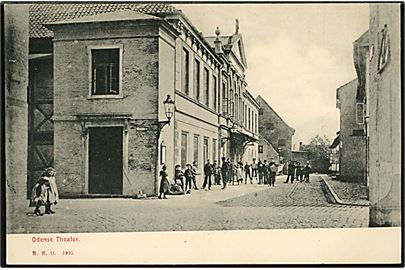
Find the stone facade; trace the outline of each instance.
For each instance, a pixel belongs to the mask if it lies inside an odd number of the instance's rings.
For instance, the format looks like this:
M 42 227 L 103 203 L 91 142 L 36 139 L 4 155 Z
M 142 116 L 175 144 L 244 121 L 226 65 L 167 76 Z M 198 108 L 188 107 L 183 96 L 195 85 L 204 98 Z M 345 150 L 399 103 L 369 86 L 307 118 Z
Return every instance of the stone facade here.
M 4 42 L 5 48 L 4 52 L 5 60 L 4 70 L 5 88 L 5 162 L 5 190 L 7 205 L 7 213 L 18 211 L 26 207 L 26 201 L 21 198 L 26 198 L 27 188 L 26 182 L 27 174 L 27 148 L 28 134 L 27 130 L 28 122 L 27 90 L 28 84 L 28 5 L 5 4 L 4 7 Z
M 104 190 L 105 195 L 113 194 L 131 196 L 141 192 L 150 195 L 156 194 L 159 187 L 158 171 L 163 163 L 167 165 L 169 179 L 173 179 L 175 165 L 197 161 L 201 171 L 206 160 L 220 160 L 222 156 L 249 162 L 257 156 L 258 120 L 259 105 L 246 88 L 245 73 L 247 64 L 238 23 L 235 32 L 229 36 L 221 36 L 218 29 L 213 37 L 204 37 L 180 11 L 167 4 L 112 4 L 108 5 L 90 4 L 81 13 L 82 5 L 51 4 L 31 6 L 30 51 L 36 58 L 36 63 L 48 74 L 52 74 L 53 87 L 47 87 L 53 98 L 53 122 L 52 158 L 58 175 L 61 196 L 77 196 L 104 195 L 92 190 L 92 161 L 102 154 L 93 154 L 94 141 L 98 132 L 117 129 L 122 135 L 119 142 L 118 157 L 122 154 L 122 177 L 118 174 L 111 179 L 120 182 L 118 193 Z M 119 49 L 120 88 L 116 96 L 93 97 L 92 52 L 97 49 Z M 175 102 L 175 110 L 170 124 L 163 127 L 158 123 L 167 120 L 163 104 L 168 94 Z M 46 85 L 42 76 L 31 71 L 33 82 L 37 79 L 42 85 Z M 54 62 L 53 67 L 46 64 L 50 60 Z M 98 187 L 110 184 L 99 182 Z
M 123 174 L 121 195 L 133 195 L 141 192 L 150 195 L 157 193 L 158 126 L 159 114 L 159 95 L 161 90 L 173 96 L 173 78 L 166 79 L 165 74 L 160 74 L 159 61 L 166 56 L 159 51 L 161 44 L 167 42 L 173 47 L 175 37 L 174 30 L 157 22 L 150 23 L 144 22 L 144 27 L 132 27 L 136 23 L 138 14 L 134 13 L 132 20 L 127 22 L 104 21 L 96 24 L 97 16 L 87 21 L 80 22 L 79 27 L 75 21 L 56 23 L 50 26 L 54 32 L 54 111 L 55 131 L 54 142 L 55 168 L 59 176 L 61 193 L 77 195 L 90 193 L 89 184 L 90 135 L 88 129 L 95 128 L 122 127 Z M 118 48 L 120 53 L 121 96 L 101 97 L 90 95 L 89 84 L 89 62 L 91 48 Z M 174 48 L 169 46 L 170 50 L 164 53 L 174 56 Z M 127 15 L 124 11 L 115 13 L 117 17 Z M 82 31 L 76 31 L 78 26 Z M 160 89 L 164 84 L 165 90 Z
M 260 135 L 264 137 L 273 147 L 273 148 L 278 150 L 280 147 L 280 156 L 285 160 L 291 159 L 292 155 L 292 137 L 296 131 L 286 124 L 282 118 L 274 111 L 264 98 L 259 95 L 256 99 L 261 109 L 259 115 L 259 125 Z
M 401 68 L 400 57 L 401 53 L 400 22 L 400 4 L 370 4 L 370 13 L 369 44 L 370 48 L 369 77 L 368 110 L 369 118 L 368 122 L 369 142 L 369 188 L 370 210 L 370 226 L 401 226 L 401 220 L 401 133 Z
M 340 143 L 339 149 L 340 153 L 340 178 L 342 181 L 359 182 L 366 184 L 365 174 L 366 166 L 366 141 L 364 133 L 363 108 L 362 104 L 357 108 L 356 96 L 357 90 L 358 80 L 355 79 L 337 89 L 337 106 L 340 111 L 340 131 L 339 135 Z M 360 113 L 361 119 L 358 119 L 357 113 Z M 362 110 L 361 112 L 357 112 L 358 109 Z

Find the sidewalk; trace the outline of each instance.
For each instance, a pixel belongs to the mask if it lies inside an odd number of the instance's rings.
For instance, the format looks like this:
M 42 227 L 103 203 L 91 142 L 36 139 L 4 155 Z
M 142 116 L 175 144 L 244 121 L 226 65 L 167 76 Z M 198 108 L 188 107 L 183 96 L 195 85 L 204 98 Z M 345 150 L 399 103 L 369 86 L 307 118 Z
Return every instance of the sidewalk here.
M 367 192 L 365 186 L 358 183 L 347 182 L 343 182 L 339 180 L 332 180 L 332 178 L 326 175 L 320 175 L 325 183 L 326 188 L 327 188 L 334 198 L 337 204 L 348 205 L 369 206 L 369 201 L 365 198 L 367 198 Z

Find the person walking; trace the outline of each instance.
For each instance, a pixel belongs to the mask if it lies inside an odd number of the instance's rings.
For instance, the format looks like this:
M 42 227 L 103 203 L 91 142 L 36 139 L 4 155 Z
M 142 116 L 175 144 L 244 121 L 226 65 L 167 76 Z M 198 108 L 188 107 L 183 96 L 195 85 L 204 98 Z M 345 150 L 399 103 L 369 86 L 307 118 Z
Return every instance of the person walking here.
M 257 181 L 258 166 L 257 162 L 256 164 L 256 160 L 254 157 L 253 160 L 251 167 L 252 169 L 252 178 L 254 177 Z
M 269 170 L 267 160 L 264 160 L 263 167 L 262 166 L 263 176 L 263 184 L 266 185 L 269 183 Z
M 225 157 L 222 157 L 221 175 L 223 184 L 222 190 L 226 188 L 226 185 L 229 179 L 229 165 L 228 161 L 226 161 Z
M 289 179 L 291 181 L 291 185 L 293 183 L 294 179 L 295 172 L 295 168 L 294 164 L 292 160 L 291 159 L 288 163 L 287 168 L 287 178 L 285 182 L 283 183 L 288 183 Z
M 211 188 L 211 177 L 213 172 L 212 165 L 211 165 L 209 160 L 208 159 L 204 167 L 204 180 L 202 188 L 206 190 L 210 190 Z
M 259 160 L 257 166 L 258 176 L 259 180 L 258 178 L 258 184 L 262 184 L 264 180 L 263 179 L 264 175 L 263 177 L 263 164 L 259 158 Z
M 193 174 L 193 170 L 191 164 L 187 164 L 186 167 L 186 169 L 184 173 L 185 179 L 186 179 L 185 184 L 185 189 L 184 189 L 186 193 L 190 193 L 192 188 Z
M 35 215 L 39 216 L 43 216 L 43 215 L 40 210 L 40 207 L 46 203 L 46 196 L 47 198 L 46 191 L 47 193 L 45 183 L 42 177 L 40 177 L 37 181 L 32 190 L 30 202 L 29 207 L 35 207 L 34 212 Z
M 303 170 L 304 175 L 304 179 L 306 183 L 309 183 L 309 178 L 311 171 L 312 173 L 312 168 L 309 162 L 308 160 Z
M 55 174 L 55 170 L 51 167 L 50 167 L 46 169 L 42 175 L 43 184 L 44 184 L 46 192 L 45 210 L 45 214 L 53 214 L 55 213 L 51 208 L 52 205 L 56 205 L 58 203 L 59 199 L 58 189 L 57 188 Z
M 247 181 L 249 177 L 249 179 L 251 184 L 253 184 L 252 180 L 251 171 L 251 166 L 247 163 L 249 162 L 246 162 L 244 167 L 245 175 L 245 184 L 247 184 Z
M 201 175 L 200 174 L 198 170 L 197 162 L 195 161 L 193 161 L 192 169 L 193 175 L 192 182 L 193 180 L 193 186 L 195 190 L 198 190 L 198 188 L 196 184 L 196 179 L 197 175 Z
M 220 185 L 221 176 L 219 172 L 220 168 L 219 168 L 217 160 L 214 160 L 213 167 L 213 173 L 214 181 L 215 185 Z
M 185 178 L 184 180 L 185 177 L 183 171 L 181 169 L 181 164 L 180 166 L 179 164 L 175 166 L 175 184 L 178 184 L 184 191 L 185 186 L 184 185 L 185 180 L 184 182 Z
M 160 184 L 159 195 L 159 199 L 167 199 L 166 195 L 169 191 L 169 187 L 168 174 L 166 170 L 166 166 L 167 165 L 163 164 L 162 169 L 160 172 L 161 181 Z
M 275 186 L 276 175 L 278 170 L 277 165 L 272 157 L 269 164 L 269 186 Z
M 237 181 L 238 185 L 243 184 L 243 163 L 241 162 L 239 162 L 236 169 Z

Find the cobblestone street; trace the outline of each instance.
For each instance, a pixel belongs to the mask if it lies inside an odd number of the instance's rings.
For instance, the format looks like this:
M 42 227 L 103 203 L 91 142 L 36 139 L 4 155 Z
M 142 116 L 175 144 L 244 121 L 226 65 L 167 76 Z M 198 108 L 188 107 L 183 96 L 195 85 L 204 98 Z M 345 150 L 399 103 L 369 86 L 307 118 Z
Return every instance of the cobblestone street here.
M 271 229 L 367 227 L 368 223 L 368 207 L 352 206 L 344 206 L 330 203 L 329 195 L 325 192 L 320 176 L 312 175 L 310 183 L 284 184 L 285 176 L 277 177 L 276 186 L 271 187 L 254 184 L 229 186 L 226 190 L 221 190 L 220 186 L 213 186 L 211 191 L 197 190 L 190 195 L 180 196 L 168 196 L 168 200 L 148 199 L 143 200 L 127 199 L 64 199 L 56 207 L 56 214 L 39 217 L 30 215 L 25 213 L 9 215 L 7 219 L 8 233 L 61 233 L 84 232 L 131 232 L 156 231 L 230 230 Z

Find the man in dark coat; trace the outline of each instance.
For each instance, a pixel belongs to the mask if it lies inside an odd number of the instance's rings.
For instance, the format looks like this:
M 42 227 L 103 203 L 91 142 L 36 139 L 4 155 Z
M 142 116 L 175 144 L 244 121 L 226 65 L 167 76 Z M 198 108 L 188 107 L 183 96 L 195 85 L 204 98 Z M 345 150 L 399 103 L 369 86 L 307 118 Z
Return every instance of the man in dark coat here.
M 212 189 L 211 188 L 211 176 L 213 172 L 213 170 L 212 165 L 211 165 L 209 160 L 207 160 L 207 162 L 204 167 L 204 176 L 205 176 L 202 189 L 206 189 L 207 185 L 208 185 L 208 190 Z
M 275 162 L 273 158 L 271 158 L 268 169 L 269 169 L 269 186 L 273 186 L 274 188 L 275 184 L 276 176 L 277 172 L 278 168 L 277 170 L 278 165 Z
M 226 160 L 225 157 L 222 157 L 221 175 L 222 177 L 223 185 L 222 189 L 225 189 L 226 187 L 226 185 L 229 179 L 229 164 Z
M 294 164 L 292 160 L 290 160 L 288 164 L 287 172 L 288 174 L 286 181 L 283 183 L 288 183 L 289 179 L 290 180 L 292 184 L 293 182 L 295 173 L 295 169 L 296 169 Z
M 304 175 L 304 179 L 307 184 L 309 181 L 309 176 L 312 170 L 312 168 L 308 160 L 307 163 L 304 168 L 303 171 Z

